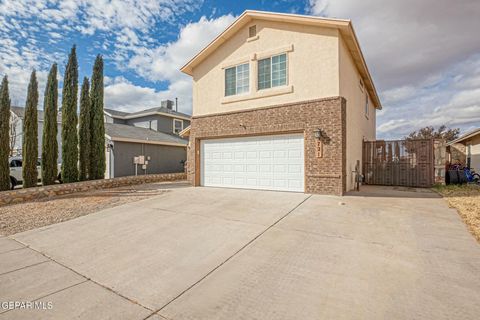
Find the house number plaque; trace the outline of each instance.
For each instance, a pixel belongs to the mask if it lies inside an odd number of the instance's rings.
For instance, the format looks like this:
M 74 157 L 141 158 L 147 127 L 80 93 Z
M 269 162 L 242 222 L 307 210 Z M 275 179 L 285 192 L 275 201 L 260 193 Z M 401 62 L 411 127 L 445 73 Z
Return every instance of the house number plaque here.
M 316 142 L 316 157 L 318 158 L 322 158 L 323 156 L 323 145 L 322 141 L 318 140 Z

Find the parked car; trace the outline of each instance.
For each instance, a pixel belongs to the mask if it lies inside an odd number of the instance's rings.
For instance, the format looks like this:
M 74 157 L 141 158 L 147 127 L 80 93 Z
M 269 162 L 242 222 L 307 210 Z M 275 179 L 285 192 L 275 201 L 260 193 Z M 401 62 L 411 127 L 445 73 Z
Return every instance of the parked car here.
M 22 157 L 16 156 L 18 157 L 13 157 L 9 158 L 10 172 L 10 187 L 13 191 L 16 185 L 21 185 L 23 182 L 23 175 L 22 164 L 23 160 Z M 38 159 L 37 163 L 38 177 L 38 181 L 41 181 L 41 159 Z M 58 171 L 59 173 L 57 178 L 60 183 L 61 181 L 61 164 L 58 164 Z

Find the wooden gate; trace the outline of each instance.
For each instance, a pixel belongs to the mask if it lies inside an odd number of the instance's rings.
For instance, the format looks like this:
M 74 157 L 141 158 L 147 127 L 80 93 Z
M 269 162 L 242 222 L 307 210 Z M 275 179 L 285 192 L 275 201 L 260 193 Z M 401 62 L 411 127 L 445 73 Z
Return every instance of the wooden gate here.
M 371 141 L 364 141 L 363 146 L 363 173 L 365 178 L 364 183 L 372 185 L 405 186 L 412 187 L 431 187 L 434 183 L 434 169 L 433 140 L 429 139 L 421 140 L 397 140 L 387 141 L 383 140 Z

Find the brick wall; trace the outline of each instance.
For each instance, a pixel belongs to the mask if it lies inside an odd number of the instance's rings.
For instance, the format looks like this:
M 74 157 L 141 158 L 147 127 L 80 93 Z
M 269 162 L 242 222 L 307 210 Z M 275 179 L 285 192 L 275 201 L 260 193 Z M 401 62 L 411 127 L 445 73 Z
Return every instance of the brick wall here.
M 38 199 L 79 192 L 82 192 L 90 190 L 110 188 L 147 183 L 169 181 L 178 181 L 186 179 L 186 173 L 170 173 L 168 174 L 156 174 L 136 176 L 131 176 L 109 179 L 87 181 L 81 182 L 60 184 L 54 185 L 8 191 L 0 192 L 0 206 L 15 203 L 30 201 Z
M 198 169 L 200 162 L 199 148 L 201 139 L 212 138 L 238 137 L 252 135 L 281 134 L 299 132 L 304 133 L 305 143 L 305 192 L 314 193 L 342 195 L 346 189 L 346 100 L 341 97 L 333 97 L 302 102 L 261 108 L 250 110 L 195 117 L 191 121 L 190 144 L 188 149 L 187 176 L 189 181 L 195 186 L 199 185 L 199 174 Z M 316 139 L 313 132 L 319 128 L 327 135 L 323 139 L 323 158 L 316 158 Z

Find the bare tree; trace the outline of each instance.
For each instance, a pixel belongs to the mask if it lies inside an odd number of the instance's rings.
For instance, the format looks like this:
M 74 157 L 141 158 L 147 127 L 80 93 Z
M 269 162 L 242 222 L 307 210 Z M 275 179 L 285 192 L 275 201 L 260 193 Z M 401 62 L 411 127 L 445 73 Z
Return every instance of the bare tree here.
M 431 139 L 429 138 L 438 139 L 443 139 L 448 142 L 458 138 L 460 132 L 460 128 L 449 128 L 445 125 L 440 125 L 437 130 L 432 126 L 427 126 L 416 131 L 411 132 L 405 139 L 407 140 L 422 139 Z

